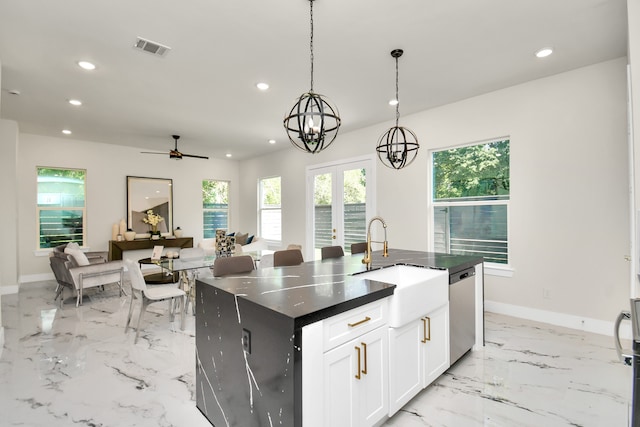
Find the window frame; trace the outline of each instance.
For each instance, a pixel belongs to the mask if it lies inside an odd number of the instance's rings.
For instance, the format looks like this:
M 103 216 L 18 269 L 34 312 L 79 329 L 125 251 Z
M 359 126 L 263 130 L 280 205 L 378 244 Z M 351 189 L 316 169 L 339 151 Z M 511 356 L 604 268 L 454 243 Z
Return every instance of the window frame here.
M 205 182 L 217 182 L 226 183 L 227 199 L 226 209 L 220 208 L 204 208 L 204 195 L 202 198 L 202 214 L 203 238 L 215 238 L 215 228 L 213 231 L 213 235 L 207 237 L 204 218 L 206 212 L 226 212 L 226 227 L 223 228 L 228 232 L 230 229 L 230 210 L 231 202 L 230 198 L 231 188 L 231 181 L 227 180 L 213 179 L 202 179 L 201 184 L 201 191 L 203 191 L 203 187 Z
M 279 245 L 282 241 L 282 176 L 278 175 L 263 177 L 258 179 L 258 210 L 257 223 L 258 235 L 272 245 Z M 277 208 L 270 205 L 263 205 L 263 192 L 264 188 L 263 183 L 267 180 L 276 178 L 280 180 L 280 203 Z M 263 229 L 263 213 L 268 211 L 271 212 L 279 211 L 280 217 L 280 239 L 268 238 Z
M 36 251 L 50 251 L 57 245 L 46 247 L 41 247 L 41 213 L 49 211 L 80 211 L 82 214 L 82 243 L 81 247 L 86 248 L 87 246 L 87 170 L 83 168 L 69 168 L 53 166 L 36 166 L 36 225 Z M 53 207 L 45 206 L 41 206 L 40 201 L 39 178 L 40 176 L 39 171 L 42 169 L 47 169 L 65 171 L 81 171 L 84 173 L 83 188 L 83 206 L 59 206 Z M 75 242 L 78 240 L 73 238 L 68 241 Z
M 496 142 L 508 140 L 510 148 L 512 141 L 510 136 L 505 136 L 496 138 L 443 148 L 433 149 L 429 151 L 430 159 L 428 167 L 429 168 L 430 192 L 428 199 L 430 224 L 431 228 L 429 242 L 430 250 L 435 252 L 436 238 L 435 240 L 436 222 L 436 217 L 435 212 L 437 208 L 463 207 L 466 206 L 505 206 L 506 210 L 506 221 L 507 235 L 506 242 L 507 248 L 506 253 L 507 259 L 507 263 L 501 263 L 485 261 L 485 272 L 494 275 L 509 277 L 513 275 L 512 260 L 511 217 L 511 202 L 512 188 L 510 184 L 508 196 L 503 195 L 461 198 L 460 200 L 450 199 L 435 200 L 435 181 L 434 154 L 449 150 L 488 144 Z M 509 158 L 509 175 L 511 175 L 511 155 Z

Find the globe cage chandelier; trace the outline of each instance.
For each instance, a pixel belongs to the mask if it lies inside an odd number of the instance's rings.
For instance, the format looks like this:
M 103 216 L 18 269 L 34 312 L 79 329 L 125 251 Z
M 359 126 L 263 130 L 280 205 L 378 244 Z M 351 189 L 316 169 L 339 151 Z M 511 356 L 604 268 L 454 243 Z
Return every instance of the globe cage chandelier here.
M 398 81 L 398 59 L 403 53 L 403 49 L 395 49 L 390 53 L 396 62 L 396 115 L 395 126 L 387 130 L 379 139 L 376 150 L 380 160 L 385 166 L 395 169 L 401 169 L 410 164 L 414 161 L 418 153 L 419 145 L 417 138 L 414 132 L 407 128 L 399 126 L 399 104 L 398 89 L 399 85 Z
M 289 140 L 298 148 L 306 152 L 314 154 L 320 152 L 329 146 L 336 138 L 341 122 L 338 111 L 325 96 L 315 93 L 313 88 L 314 80 L 313 27 L 313 0 L 309 0 L 310 4 L 310 27 L 311 31 L 310 42 L 310 57 L 311 69 L 310 90 L 300 96 L 288 115 L 284 119 L 284 124 Z

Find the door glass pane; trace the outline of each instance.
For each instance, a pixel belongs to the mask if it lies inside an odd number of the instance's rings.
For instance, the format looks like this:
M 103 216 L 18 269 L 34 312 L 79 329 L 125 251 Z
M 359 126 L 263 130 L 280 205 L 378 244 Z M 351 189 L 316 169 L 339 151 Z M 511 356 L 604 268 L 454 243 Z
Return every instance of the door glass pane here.
M 277 241 L 281 241 L 282 237 L 281 208 L 281 177 L 276 177 L 260 179 L 260 236 L 268 240 Z
M 322 247 L 333 245 L 332 240 L 332 173 L 321 174 L 315 175 L 314 180 L 314 248 L 316 259 L 320 259 L 320 252 Z
M 345 254 L 350 253 L 350 245 L 354 243 L 366 241 L 366 171 L 364 168 L 354 169 L 343 171 L 343 195 L 344 205 L 343 209 L 344 245 L 344 250 Z

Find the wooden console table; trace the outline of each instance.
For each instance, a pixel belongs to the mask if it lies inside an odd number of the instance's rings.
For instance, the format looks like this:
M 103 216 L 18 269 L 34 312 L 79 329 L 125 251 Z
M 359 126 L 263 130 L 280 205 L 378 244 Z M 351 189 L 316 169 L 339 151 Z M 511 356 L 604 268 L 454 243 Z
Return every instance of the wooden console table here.
M 109 260 L 122 260 L 122 251 L 146 249 L 151 249 L 155 246 L 160 245 L 165 247 L 188 248 L 193 248 L 193 237 L 181 237 L 183 238 L 167 239 L 163 238 L 156 240 L 144 239 L 140 239 L 129 241 L 119 241 L 109 240 Z

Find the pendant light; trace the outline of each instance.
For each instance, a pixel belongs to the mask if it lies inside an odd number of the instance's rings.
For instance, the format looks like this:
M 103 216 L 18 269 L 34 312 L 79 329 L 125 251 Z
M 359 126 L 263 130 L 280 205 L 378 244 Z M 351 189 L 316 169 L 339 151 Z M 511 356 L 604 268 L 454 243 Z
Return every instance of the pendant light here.
M 289 113 L 284 119 L 284 126 L 293 145 L 302 150 L 313 154 L 318 153 L 328 147 L 336 137 L 341 123 L 337 108 L 331 104 L 327 98 L 314 92 L 313 83 L 313 63 L 314 59 L 313 50 L 313 0 L 309 0 L 310 4 L 310 26 L 311 30 L 310 45 L 311 79 L 310 90 L 299 97 Z
M 395 169 L 401 169 L 411 164 L 416 157 L 419 148 L 419 144 L 415 133 L 409 129 L 399 126 L 399 104 L 398 89 L 399 85 L 398 81 L 398 59 L 403 53 L 403 49 L 395 49 L 390 53 L 396 62 L 396 117 L 395 126 L 387 130 L 379 139 L 376 150 L 380 161 L 386 166 Z

